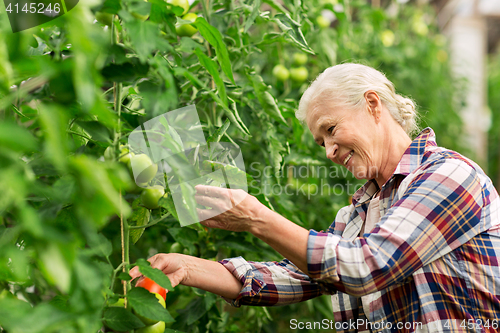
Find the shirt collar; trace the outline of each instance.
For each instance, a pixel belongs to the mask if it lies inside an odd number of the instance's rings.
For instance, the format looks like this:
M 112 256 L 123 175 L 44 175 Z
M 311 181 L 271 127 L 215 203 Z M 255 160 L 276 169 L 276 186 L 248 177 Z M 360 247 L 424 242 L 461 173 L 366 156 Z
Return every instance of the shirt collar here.
M 434 131 L 429 127 L 427 127 L 416 137 L 405 151 L 392 176 L 391 179 L 396 175 L 401 175 L 406 176 L 416 169 L 422 164 L 425 152 L 431 147 L 437 146 Z M 363 203 L 370 199 L 375 194 L 379 188 L 375 180 L 371 179 L 366 183 L 357 191 L 355 193 L 352 198 L 352 202 L 355 206 L 359 203 Z

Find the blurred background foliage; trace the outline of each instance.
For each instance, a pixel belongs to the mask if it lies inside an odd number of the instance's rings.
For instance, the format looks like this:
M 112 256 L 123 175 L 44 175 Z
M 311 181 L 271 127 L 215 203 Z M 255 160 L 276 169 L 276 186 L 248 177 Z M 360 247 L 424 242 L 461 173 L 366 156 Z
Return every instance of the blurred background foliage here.
M 128 281 L 120 272 L 122 262 L 132 263 L 160 252 L 178 252 L 214 260 L 237 256 L 256 261 L 281 259 L 280 255 L 251 235 L 205 229 L 197 225 L 181 228 L 169 204 L 150 212 L 140 204 L 139 193 L 125 164 L 118 162 L 120 144 L 126 144 L 128 134 L 139 125 L 160 114 L 195 103 L 207 138 L 231 123 L 219 140 L 239 144 L 246 164 L 246 172 L 253 177 L 248 191 L 279 213 L 308 229 L 326 230 L 338 210 L 349 203 L 350 197 L 361 182 L 333 166 L 308 132 L 293 116 L 301 95 L 313 79 L 327 67 L 344 62 L 358 62 L 382 70 L 395 85 L 398 92 L 415 100 L 421 113 L 421 127 L 432 126 L 441 146 L 467 153 L 460 139 L 462 124 L 456 111 L 462 104 L 462 84 L 451 76 L 446 38 L 437 31 L 434 8 L 424 4 L 384 1 L 381 8 L 362 0 L 263 1 L 259 0 L 193 2 L 189 11 L 203 17 L 195 25 L 200 31 L 191 36 L 178 36 L 181 10 L 158 0 L 143 1 L 131 0 L 82 1 L 66 15 L 33 29 L 13 34 L 0 3 L 0 185 L 3 191 L 0 202 L 0 332 L 105 332 L 101 319 L 107 302 L 124 293 L 119 280 Z M 231 308 L 215 296 L 180 285 L 167 295 L 167 309 L 175 320 L 166 327 L 184 332 L 290 332 L 289 320 L 310 321 L 333 319 L 329 296 L 284 307 L 262 308 L 253 307 Z M 500 108 L 500 57 L 491 58 L 490 82 L 490 108 Z M 498 125 L 491 128 L 490 171 L 499 177 Z M 158 222 L 133 236 L 133 242 L 121 239 L 121 224 L 140 225 Z M 278 64 L 286 67 L 288 74 L 280 77 L 273 71 Z M 294 58 L 294 54 L 308 55 L 305 63 Z M 108 146 L 113 154 L 109 160 L 102 157 Z M 121 256 L 125 246 L 128 256 Z

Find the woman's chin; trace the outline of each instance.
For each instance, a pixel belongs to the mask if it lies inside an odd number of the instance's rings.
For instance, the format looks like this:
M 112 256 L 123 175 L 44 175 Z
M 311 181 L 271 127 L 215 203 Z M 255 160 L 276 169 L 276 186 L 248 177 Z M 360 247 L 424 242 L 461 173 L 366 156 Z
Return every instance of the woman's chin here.
M 348 170 L 352 173 L 355 178 L 359 180 L 362 179 L 367 179 L 367 174 L 365 170 L 358 170 L 354 169 L 354 171 L 352 168 L 348 168 Z

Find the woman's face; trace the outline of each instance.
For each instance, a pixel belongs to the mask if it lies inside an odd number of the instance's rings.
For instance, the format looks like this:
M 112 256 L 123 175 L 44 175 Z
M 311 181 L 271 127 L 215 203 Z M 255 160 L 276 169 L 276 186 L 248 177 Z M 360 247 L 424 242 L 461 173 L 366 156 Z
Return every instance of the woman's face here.
M 318 144 L 325 147 L 327 157 L 334 162 L 345 167 L 358 179 L 369 179 L 378 178 L 379 170 L 382 163 L 382 151 L 377 145 L 378 140 L 377 121 L 377 114 L 368 110 L 365 106 L 361 110 L 345 106 L 334 106 L 334 103 L 325 103 L 309 110 L 306 119 L 307 124 Z

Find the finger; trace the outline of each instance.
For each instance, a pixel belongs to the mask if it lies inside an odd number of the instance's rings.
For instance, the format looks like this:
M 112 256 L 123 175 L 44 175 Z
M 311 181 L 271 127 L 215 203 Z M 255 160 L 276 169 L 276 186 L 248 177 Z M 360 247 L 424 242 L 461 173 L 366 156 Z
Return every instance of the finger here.
M 150 262 L 152 268 L 156 268 L 162 271 L 168 266 L 168 261 L 165 254 L 161 253 L 158 253 L 147 260 Z
M 139 270 L 138 266 L 137 266 L 133 268 L 129 271 L 129 275 L 133 278 L 131 279 L 134 279 L 142 275 Z
M 195 199 L 197 203 L 203 206 L 209 207 L 223 211 L 223 210 L 227 210 L 233 207 L 230 200 L 227 198 L 217 198 L 209 197 L 201 195 L 195 195 Z
M 218 226 L 217 221 L 216 221 L 212 219 L 207 219 L 199 222 L 199 223 L 208 228 L 218 228 Z
M 201 209 L 197 208 L 197 210 L 200 222 L 218 215 L 221 213 L 217 210 L 212 209 L 212 210 L 205 209 Z
M 129 275 L 134 279 L 138 277 L 142 276 L 142 274 L 139 269 L 139 266 L 135 266 L 129 271 Z M 155 261 L 158 254 L 154 256 L 153 256 L 146 260 L 151 264 Z
M 197 185 L 196 184 L 195 189 L 196 190 L 198 195 L 211 196 L 209 197 L 221 198 L 227 195 L 228 189 L 218 187 L 214 186 L 201 185 Z
M 197 194 L 196 193 L 195 198 L 196 202 L 201 205 L 209 207 L 212 207 L 217 206 L 217 202 L 215 198 L 210 197 Z

